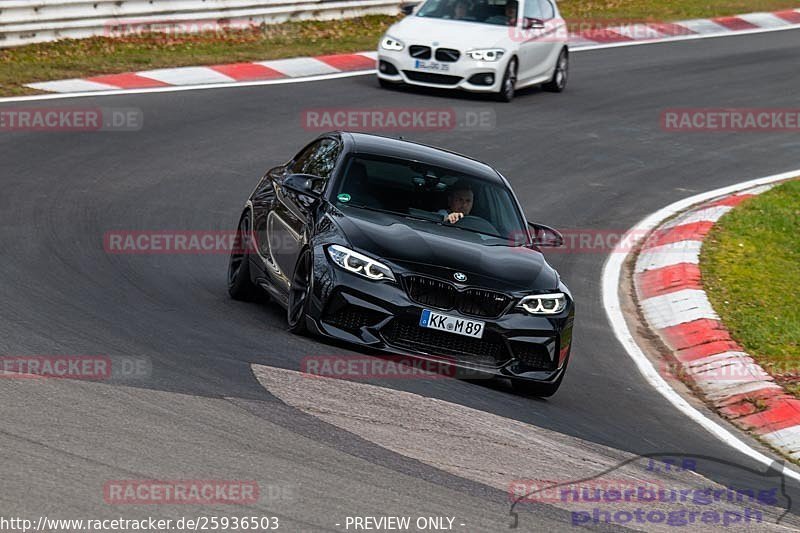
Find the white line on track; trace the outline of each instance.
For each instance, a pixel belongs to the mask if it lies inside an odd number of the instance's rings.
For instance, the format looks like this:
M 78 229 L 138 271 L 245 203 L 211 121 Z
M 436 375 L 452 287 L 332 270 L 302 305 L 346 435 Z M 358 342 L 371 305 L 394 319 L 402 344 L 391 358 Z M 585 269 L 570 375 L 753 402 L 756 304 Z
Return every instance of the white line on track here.
M 769 32 L 800 29 L 800 25 L 790 25 L 788 26 L 773 28 L 761 28 L 745 30 L 740 30 L 723 33 L 703 35 L 696 35 L 674 36 L 657 39 L 642 41 L 632 41 L 611 43 L 607 43 L 596 45 L 582 46 L 579 48 L 571 49 L 570 52 L 587 51 L 608 48 L 614 48 L 655 44 L 660 44 L 679 41 L 687 41 L 725 37 L 731 37 L 743 35 L 749 35 Z
M 245 82 L 218 83 L 150 88 L 130 89 L 116 89 L 112 90 L 69 93 L 62 93 L 0 98 L 0 103 L 18 102 L 99 96 L 107 96 L 172 92 L 226 88 L 232 88 L 271 85 L 278 85 L 319 81 L 374 74 L 374 69 L 365 71 L 341 72 L 296 78 L 291 78 Z
M 720 196 L 734 193 L 753 187 L 781 181 L 800 175 L 800 169 L 751 180 L 692 196 L 669 205 L 650 215 L 634 226 L 620 242 L 625 244 L 625 251 L 619 246 L 611 252 L 604 266 L 602 274 L 602 292 L 603 304 L 613 332 L 648 383 L 682 413 L 701 426 L 721 441 L 764 465 L 772 465 L 774 460 L 754 449 L 717 422 L 707 417 L 691 405 L 664 380 L 636 342 L 628 326 L 622 310 L 619 292 L 620 278 L 629 253 L 627 250 L 634 247 L 646 233 L 659 225 L 663 221 L 695 204 Z M 784 465 L 783 474 L 800 482 L 800 473 Z
M 9 97 L 0 98 L 0 103 L 7 103 L 84 97 L 158 93 L 197 90 L 275 85 L 318 81 L 374 74 L 374 70 L 343 72 L 297 78 L 293 78 L 247 82 L 221 83 L 165 87 L 137 89 L 118 89 L 106 91 L 96 91 Z M 673 42 L 746 35 L 800 29 L 800 24 L 781 27 L 733 31 L 725 33 L 705 35 L 676 36 L 644 41 L 635 41 L 582 46 L 569 50 L 573 53 L 602 49 L 666 43 Z

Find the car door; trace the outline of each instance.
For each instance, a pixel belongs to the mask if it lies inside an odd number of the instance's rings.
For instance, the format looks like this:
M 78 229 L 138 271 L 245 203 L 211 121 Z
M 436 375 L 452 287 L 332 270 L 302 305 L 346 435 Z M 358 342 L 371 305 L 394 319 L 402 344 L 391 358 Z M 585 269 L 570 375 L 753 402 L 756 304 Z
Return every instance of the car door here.
M 289 166 L 280 166 L 268 170 L 251 195 L 251 201 L 253 216 L 253 236 L 255 240 L 251 245 L 261 259 L 258 266 L 270 281 L 275 281 L 274 277 L 277 272 L 277 268 L 270 254 L 267 230 L 267 217 L 274 207 L 276 202 L 276 183 L 281 183 L 287 174 Z
M 275 186 L 275 204 L 267 216 L 266 225 L 270 259 L 275 266 L 277 276 L 281 284 L 287 289 L 299 254 L 307 242 L 310 224 L 313 224 L 312 213 L 315 204 L 311 198 L 285 188 L 280 181 Z M 319 193 L 323 193 L 341 151 L 341 145 L 338 139 L 325 137 L 316 141 L 304 149 L 289 166 L 286 176 L 293 174 L 308 174 L 322 178 L 317 185 Z
M 550 75 L 553 70 L 559 54 L 567 39 L 567 27 L 565 22 L 562 18 L 553 0 L 538 0 L 545 25 L 545 31 L 541 39 L 545 53 L 544 57 L 541 64 L 541 71 L 534 76 L 545 75 Z
M 529 81 L 542 76 L 550 70 L 548 58 L 552 55 L 553 48 L 558 46 L 558 37 L 555 27 L 556 11 L 550 0 L 525 0 L 523 8 L 522 27 L 519 32 L 521 36 L 520 51 L 519 82 L 524 84 Z

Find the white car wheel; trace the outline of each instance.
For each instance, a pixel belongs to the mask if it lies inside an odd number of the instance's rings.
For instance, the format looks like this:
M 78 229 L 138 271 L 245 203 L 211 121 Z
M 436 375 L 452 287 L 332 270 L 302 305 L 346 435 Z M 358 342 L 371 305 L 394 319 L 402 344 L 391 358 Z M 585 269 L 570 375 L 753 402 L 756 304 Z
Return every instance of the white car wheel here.
M 566 88 L 568 76 L 569 60 L 567 49 L 562 49 L 557 60 L 552 79 L 543 86 L 545 90 L 553 92 L 561 92 Z
M 497 95 L 498 100 L 505 102 L 509 102 L 513 100 L 515 94 L 515 90 L 517 79 L 517 62 L 516 58 L 511 58 L 505 72 L 501 86 Z

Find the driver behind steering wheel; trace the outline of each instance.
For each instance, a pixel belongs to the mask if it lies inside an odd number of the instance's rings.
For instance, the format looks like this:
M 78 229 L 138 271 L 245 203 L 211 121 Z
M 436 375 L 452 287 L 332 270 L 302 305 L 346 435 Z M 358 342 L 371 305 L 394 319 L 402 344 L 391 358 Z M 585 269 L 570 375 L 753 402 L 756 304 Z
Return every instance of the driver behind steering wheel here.
M 470 214 L 473 206 L 474 194 L 470 185 L 465 182 L 456 182 L 448 193 L 448 205 L 447 209 L 440 209 L 437 213 L 443 217 L 443 221 L 454 224 L 466 216 Z

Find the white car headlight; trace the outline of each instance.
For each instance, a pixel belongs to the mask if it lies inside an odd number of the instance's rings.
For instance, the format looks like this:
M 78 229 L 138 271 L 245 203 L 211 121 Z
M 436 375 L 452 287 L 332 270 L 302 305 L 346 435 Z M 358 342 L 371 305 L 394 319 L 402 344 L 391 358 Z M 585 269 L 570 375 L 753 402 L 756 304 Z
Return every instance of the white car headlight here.
M 384 36 L 381 42 L 381 48 L 388 50 L 397 51 L 403 50 L 405 46 L 403 42 L 388 36 Z
M 476 50 L 467 51 L 467 55 L 472 59 L 477 61 L 481 61 L 492 62 L 499 60 L 504 55 L 505 51 L 502 49 L 480 49 Z
M 376 281 L 387 280 L 396 281 L 391 269 L 385 265 L 371 258 L 340 245 L 332 245 L 328 247 L 328 254 L 334 263 L 340 267 L 348 271 Z
M 532 295 L 523 298 L 518 305 L 530 314 L 539 315 L 552 315 L 560 313 L 565 309 L 567 302 L 566 296 L 562 293 L 554 293 L 550 294 Z

